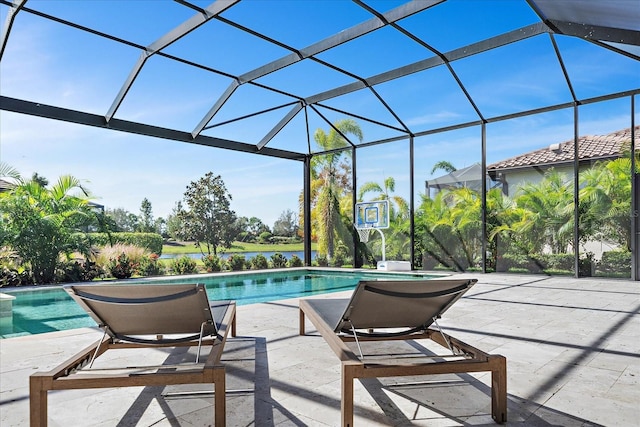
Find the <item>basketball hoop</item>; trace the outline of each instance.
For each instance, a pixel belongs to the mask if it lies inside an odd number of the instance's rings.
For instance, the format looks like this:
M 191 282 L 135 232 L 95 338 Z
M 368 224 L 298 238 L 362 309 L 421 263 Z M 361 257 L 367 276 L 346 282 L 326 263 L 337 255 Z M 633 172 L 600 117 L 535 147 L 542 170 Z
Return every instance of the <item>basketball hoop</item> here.
M 371 228 L 356 228 L 357 231 L 359 236 L 360 242 L 365 243 L 367 243 L 369 239 Z
M 382 261 L 386 261 L 385 254 L 385 249 L 386 245 L 383 230 L 389 228 L 389 200 L 376 200 L 378 201 L 362 202 L 356 203 L 354 208 L 354 224 L 361 242 L 366 244 L 369 240 L 370 232 L 374 230 L 380 233 L 382 256 Z

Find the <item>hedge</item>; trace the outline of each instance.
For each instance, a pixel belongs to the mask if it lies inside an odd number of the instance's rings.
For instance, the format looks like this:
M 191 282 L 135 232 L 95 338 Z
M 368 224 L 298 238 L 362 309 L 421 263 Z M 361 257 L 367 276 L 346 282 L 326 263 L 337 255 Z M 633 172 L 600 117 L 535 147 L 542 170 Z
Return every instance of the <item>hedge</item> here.
M 602 253 L 602 258 L 599 264 L 599 271 L 606 273 L 627 273 L 631 271 L 631 252 L 624 250 L 615 250 Z
M 89 233 L 88 235 L 93 245 L 98 246 L 107 246 L 118 243 L 134 245 L 145 248 L 159 256 L 162 254 L 163 240 L 162 235 L 155 233 L 143 233 L 121 232 L 108 233 Z
M 511 271 L 515 269 L 528 271 L 534 273 L 540 273 L 547 270 L 555 270 L 570 271 L 574 269 L 574 254 L 531 254 L 531 255 L 507 253 L 497 259 L 497 271 Z

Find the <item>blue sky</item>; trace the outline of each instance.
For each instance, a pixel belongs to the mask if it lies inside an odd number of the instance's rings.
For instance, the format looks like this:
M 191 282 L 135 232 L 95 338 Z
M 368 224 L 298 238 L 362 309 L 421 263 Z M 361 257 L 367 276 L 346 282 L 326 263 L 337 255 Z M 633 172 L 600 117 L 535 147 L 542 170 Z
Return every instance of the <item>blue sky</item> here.
M 188 184 L 210 171 L 221 176 L 233 198 L 232 207 L 239 216 L 258 216 L 270 227 L 284 209 L 297 211 L 303 173 L 301 163 L 80 126 L 0 111 L 0 160 L 18 169 L 25 178 L 36 172 L 52 181 L 67 173 L 83 180 L 102 205 L 138 213 L 143 197 L 150 199 L 155 216 L 168 216 Z M 17 18 L 0 66 L 0 91 L 2 95 L 105 115 L 141 51 L 23 13 Z M 547 35 L 454 62 L 452 66 L 486 118 L 566 102 L 570 96 Z M 115 117 L 166 127 L 191 131 L 228 85 L 229 79 L 156 56 L 148 60 Z M 351 2 L 329 1 L 306 2 L 245 0 L 222 15 L 300 49 L 372 17 Z M 475 2 L 452 0 L 399 23 L 444 52 L 536 22 L 537 18 L 524 1 Z M 123 2 L 29 0 L 28 6 L 147 46 L 194 14 L 173 2 L 137 1 Z M 374 88 L 413 130 L 422 131 L 478 119 L 476 114 L 445 67 L 437 67 Z M 217 22 L 205 25 L 167 48 L 165 52 L 239 75 L 289 53 L 285 50 Z M 640 65 L 631 60 L 568 37 L 556 38 L 578 97 L 582 99 L 640 87 Z M 387 27 L 317 56 L 366 78 L 434 55 Z M 573 111 L 569 109 L 487 125 L 487 159 L 489 163 L 573 137 Z M 446 159 L 460 169 L 480 160 L 480 129 L 476 127 L 415 139 L 416 197 L 435 162 Z M 401 142 L 361 149 L 358 153 L 358 182 L 381 181 L 394 175 L 399 196 L 409 197 L 409 168 L 407 143 Z M 308 96 L 354 80 L 308 61 L 303 61 L 257 80 L 262 84 Z M 580 134 L 599 134 L 630 127 L 629 98 L 580 107 Z M 215 122 L 287 102 L 287 97 L 244 84 L 218 114 Z M 259 116 L 247 124 L 224 125 L 203 132 L 208 135 L 255 143 L 280 119 L 287 109 Z M 326 102 L 390 124 L 394 119 L 368 91 L 359 91 Z M 294 132 L 304 128 L 301 114 L 268 145 L 291 150 L 307 142 Z M 361 122 L 366 141 L 398 136 L 397 132 Z M 383 12 L 403 3 L 398 1 L 370 1 L 372 6 Z M 310 130 L 328 127 L 316 117 L 310 117 Z M 9 7 L 0 4 L 0 21 L 4 23 Z M 344 117 L 327 111 L 331 121 Z

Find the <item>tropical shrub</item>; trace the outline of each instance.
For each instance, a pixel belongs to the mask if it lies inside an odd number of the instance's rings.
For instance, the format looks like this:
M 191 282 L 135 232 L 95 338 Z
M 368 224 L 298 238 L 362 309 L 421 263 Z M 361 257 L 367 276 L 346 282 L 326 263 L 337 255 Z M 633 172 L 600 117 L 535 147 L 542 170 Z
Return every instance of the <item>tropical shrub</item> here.
M 328 260 L 326 256 L 326 255 L 321 254 L 317 254 L 316 257 L 316 261 L 319 267 L 327 267 L 328 265 Z
M 291 267 L 303 267 L 303 262 L 297 255 L 293 254 L 289 260 L 288 262 L 288 266 Z
M 0 247 L 0 287 L 11 286 L 19 286 L 24 284 L 33 283 L 29 269 L 22 265 L 21 265 L 20 261 L 15 252 L 5 247 Z
M 227 263 L 232 271 L 240 271 L 244 270 L 246 262 L 245 257 L 244 255 L 237 254 L 233 254 L 228 258 Z
M 268 232 L 269 231 L 265 231 L 259 234 L 258 241 L 261 243 L 270 243 L 271 241 L 273 236 L 272 233 Z
M 250 262 L 252 270 L 253 269 L 265 269 L 269 268 L 269 266 L 267 258 L 262 254 L 257 254 L 255 257 L 251 258 Z
M 222 271 L 224 265 L 223 261 L 216 255 L 210 254 L 202 257 L 202 259 L 205 269 L 208 273 L 214 272 L 218 272 Z
M 10 287 L 21 286 L 22 282 L 21 276 L 18 270 L 14 269 L 4 266 L 0 266 L 0 287 Z
M 73 234 L 92 224 L 95 217 L 88 204 L 88 193 L 76 178 L 69 176 L 62 176 L 55 185 L 45 189 L 37 180 L 20 181 L 14 188 L 7 192 L 0 193 L 0 223 L 2 227 L 0 238 L 13 249 L 25 264 L 29 265 L 36 283 L 53 283 L 56 278 L 56 270 L 59 266 L 60 256 L 77 251 L 87 253 L 88 247 L 78 247 L 82 240 L 73 239 Z
M 110 258 L 107 265 L 107 269 L 110 275 L 118 279 L 123 279 L 130 278 L 133 274 L 136 268 L 137 268 L 137 264 L 132 261 L 125 252 L 123 252 L 115 258 Z
M 81 259 L 74 259 L 70 260 L 66 260 L 61 262 L 59 267 L 56 272 L 56 282 L 76 282 L 91 281 L 104 275 L 105 273 L 104 269 L 94 261 Z
M 287 266 L 287 258 L 282 254 L 278 252 L 277 252 L 272 255 L 271 256 L 271 263 L 274 269 L 275 268 L 283 268 Z
M 197 262 L 189 256 L 185 255 L 180 257 L 172 259 L 169 264 L 169 267 L 172 272 L 177 275 L 192 274 L 197 272 Z
M 347 261 L 351 262 L 350 253 L 348 247 L 343 244 L 339 244 L 336 249 L 334 257 L 332 260 L 332 265 L 336 267 L 342 267 Z
M 560 253 L 556 254 L 539 254 L 534 257 L 539 260 L 544 269 L 561 270 L 566 271 L 570 271 L 574 270 L 575 258 L 573 253 Z
M 149 255 L 142 257 L 139 262 L 136 270 L 136 274 L 142 276 L 156 276 L 164 274 L 164 266 L 159 261 L 159 257 L 157 254 L 153 253 Z
M 333 259 L 332 260 L 332 266 L 337 267 L 341 267 L 344 265 L 345 261 L 345 259 L 342 253 L 338 252 L 336 252 Z

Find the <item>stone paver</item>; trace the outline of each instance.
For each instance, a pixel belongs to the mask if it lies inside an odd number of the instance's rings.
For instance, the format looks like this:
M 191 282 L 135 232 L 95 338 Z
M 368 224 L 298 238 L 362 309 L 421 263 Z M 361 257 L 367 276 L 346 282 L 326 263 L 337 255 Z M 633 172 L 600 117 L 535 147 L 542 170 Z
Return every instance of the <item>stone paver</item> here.
M 438 322 L 447 332 L 486 351 L 506 355 L 508 366 L 508 425 L 553 426 L 640 426 L 640 283 L 624 280 L 583 279 L 501 274 L 463 274 L 455 276 L 478 277 L 479 283 Z M 227 366 L 227 418 L 229 426 L 336 426 L 340 424 L 340 365 L 337 358 L 308 322 L 306 336 L 298 336 L 297 299 L 238 307 L 238 337 L 229 339 L 223 359 Z M 431 377 L 371 379 L 355 383 L 355 426 L 415 426 L 493 425 L 490 415 L 490 376 L 484 373 Z M 173 386 L 51 392 L 49 400 L 49 426 L 207 426 L 212 424 L 213 408 L 211 395 L 178 395 L 174 392 L 203 390 L 202 386 Z M 28 426 L 28 376 L 34 372 L 51 368 L 101 336 L 100 332 L 91 328 L 0 340 L 0 426 Z M 152 352 L 141 356 L 148 360 L 167 356 Z M 345 297 L 348 292 L 318 297 Z

